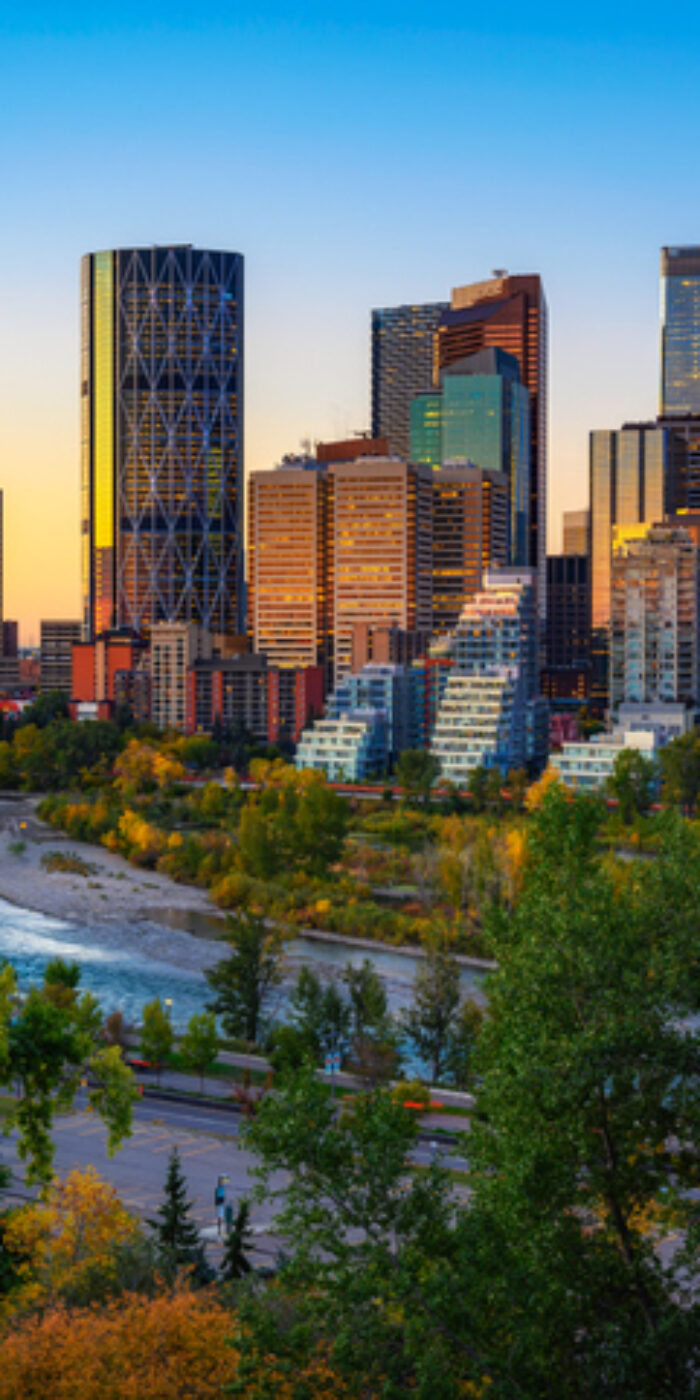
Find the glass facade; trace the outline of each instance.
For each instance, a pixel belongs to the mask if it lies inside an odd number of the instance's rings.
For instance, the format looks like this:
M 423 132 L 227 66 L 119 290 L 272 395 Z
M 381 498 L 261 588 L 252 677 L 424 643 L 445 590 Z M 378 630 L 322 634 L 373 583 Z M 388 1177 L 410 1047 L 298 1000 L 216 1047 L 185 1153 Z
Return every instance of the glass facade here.
M 373 310 L 371 323 L 372 395 L 372 434 L 374 438 L 389 438 L 391 452 L 407 460 L 410 454 L 410 408 L 413 398 L 430 390 L 433 386 L 435 333 L 441 316 L 448 308 L 447 303 L 402 306 Z
M 88 637 L 115 626 L 146 632 L 159 621 L 197 624 L 217 633 L 243 630 L 242 525 L 243 261 L 239 254 L 198 250 L 187 246 L 119 250 L 87 255 L 82 266 L 83 618 Z
M 442 395 L 438 393 L 418 395 L 410 404 L 410 444 L 409 455 L 412 462 L 421 463 L 435 469 L 441 466 L 443 459 L 442 410 Z
M 661 414 L 685 416 L 700 413 L 700 246 L 663 248 L 661 255 L 662 326 L 661 342 L 662 357 Z

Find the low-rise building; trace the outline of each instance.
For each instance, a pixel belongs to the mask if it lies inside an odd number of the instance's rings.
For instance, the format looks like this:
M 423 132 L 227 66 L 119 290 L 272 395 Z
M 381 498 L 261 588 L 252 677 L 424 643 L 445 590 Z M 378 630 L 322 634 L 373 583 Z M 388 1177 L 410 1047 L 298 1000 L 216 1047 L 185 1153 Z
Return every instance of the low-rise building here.
M 323 772 L 330 781 L 351 782 L 363 781 L 379 777 L 386 768 L 388 760 L 387 725 L 384 713 L 377 710 L 358 710 L 332 718 L 321 719 L 302 735 L 297 748 L 296 769 L 308 768 Z
M 655 759 L 657 750 L 656 737 L 652 731 L 623 731 L 618 729 L 612 734 L 595 735 L 590 740 L 564 743 L 560 752 L 551 755 L 549 766 L 566 785 L 583 792 L 599 790 L 612 775 L 618 755 L 628 748 L 637 749 L 645 758 Z

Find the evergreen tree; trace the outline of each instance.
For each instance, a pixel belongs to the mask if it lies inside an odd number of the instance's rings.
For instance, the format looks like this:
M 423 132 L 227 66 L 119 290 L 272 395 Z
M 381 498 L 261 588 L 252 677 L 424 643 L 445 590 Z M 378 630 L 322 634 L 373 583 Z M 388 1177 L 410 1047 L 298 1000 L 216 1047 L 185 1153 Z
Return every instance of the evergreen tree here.
M 252 1237 L 249 1225 L 250 1206 L 247 1198 L 241 1198 L 231 1229 L 226 1238 L 220 1272 L 220 1278 L 225 1282 L 234 1282 L 251 1272 L 251 1265 L 247 1255 L 252 1247 Z
M 198 1230 L 190 1215 L 192 1204 L 187 1196 L 186 1183 L 181 1166 L 178 1149 L 174 1146 L 170 1155 L 166 1177 L 164 1199 L 157 1212 L 157 1218 L 146 1221 L 155 1233 L 159 1253 L 168 1273 L 175 1274 L 182 1268 L 192 1268 L 192 1277 L 202 1285 L 212 1279 L 212 1272 L 206 1260 L 204 1249 Z

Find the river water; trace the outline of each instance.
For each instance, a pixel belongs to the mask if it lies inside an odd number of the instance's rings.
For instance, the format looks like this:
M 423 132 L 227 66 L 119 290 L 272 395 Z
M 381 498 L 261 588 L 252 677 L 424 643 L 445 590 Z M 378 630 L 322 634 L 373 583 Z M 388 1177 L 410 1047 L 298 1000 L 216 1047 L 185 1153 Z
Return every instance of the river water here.
M 118 934 L 60 920 L 0 900 L 0 956 L 13 964 L 22 990 L 42 980 L 46 963 L 55 956 L 78 963 L 81 969 L 81 988 L 96 994 L 105 1013 L 120 1009 L 128 1022 L 139 1022 L 143 1004 L 157 997 L 170 1000 L 174 1029 L 182 1030 L 192 1014 L 203 1010 L 210 991 L 202 973 L 133 951 L 133 928 L 128 947 L 121 947 Z M 325 979 L 339 975 L 348 961 L 357 966 L 368 956 L 385 984 L 390 1009 L 395 1015 L 410 1003 L 418 958 L 383 947 L 368 949 L 340 943 L 308 939 L 301 936 L 285 945 L 284 979 L 269 1009 L 273 1017 L 283 1021 L 288 994 L 302 964 L 310 965 Z M 460 973 L 463 995 L 483 996 L 483 973 L 471 967 L 462 967 Z M 226 955 L 226 944 L 221 944 L 221 957 Z

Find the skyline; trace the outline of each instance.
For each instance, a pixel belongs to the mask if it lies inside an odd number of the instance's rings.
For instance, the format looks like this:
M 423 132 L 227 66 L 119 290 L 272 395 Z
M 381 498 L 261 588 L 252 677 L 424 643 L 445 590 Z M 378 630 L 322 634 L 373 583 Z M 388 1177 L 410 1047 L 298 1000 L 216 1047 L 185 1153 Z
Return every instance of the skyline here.
M 542 276 L 550 314 L 549 547 L 559 545 L 561 512 L 587 504 L 588 431 L 656 416 L 659 396 L 659 248 L 700 241 L 700 198 L 688 138 L 698 105 L 688 56 L 700 34 L 700 18 L 687 9 L 669 37 L 659 16 L 643 10 L 610 16 L 595 8 L 581 25 L 542 6 L 526 18 L 507 5 L 497 35 L 482 15 L 459 21 L 449 5 L 436 17 L 423 6 L 380 5 L 375 20 L 364 5 L 329 22 L 313 5 L 299 22 L 282 6 L 266 5 L 245 21 L 230 22 L 224 5 L 204 4 L 193 21 L 182 5 L 154 4 L 146 26 L 129 3 L 104 28 L 84 5 L 37 5 L 29 16 L 0 19 L 0 68 L 8 120 L 0 160 L 7 210 L 0 292 L 0 485 L 5 491 L 6 615 L 20 618 L 22 643 L 38 639 L 38 617 L 79 616 L 79 264 L 82 254 L 100 249 L 184 242 L 242 252 L 246 261 L 246 473 L 271 467 L 305 437 L 332 439 L 369 426 L 371 308 L 448 299 L 453 286 L 489 277 L 494 266 Z

